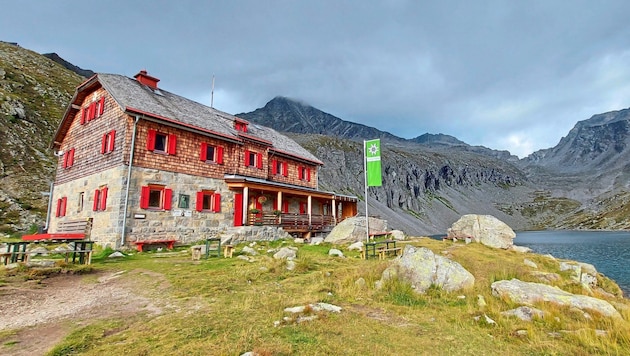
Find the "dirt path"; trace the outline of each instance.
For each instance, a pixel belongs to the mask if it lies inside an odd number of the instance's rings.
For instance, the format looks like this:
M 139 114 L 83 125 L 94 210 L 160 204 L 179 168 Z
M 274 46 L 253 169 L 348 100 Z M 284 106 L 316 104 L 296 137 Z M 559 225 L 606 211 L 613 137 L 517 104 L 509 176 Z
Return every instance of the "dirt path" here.
M 126 276 L 127 272 L 121 272 L 82 276 L 72 275 L 63 275 L 45 279 L 40 283 L 33 281 L 11 283 L 0 288 L 0 355 L 43 355 L 53 346 L 58 343 L 70 332 L 73 323 L 79 323 L 90 320 L 132 315 L 137 313 L 160 314 L 163 310 L 154 301 L 136 292 L 137 288 Z M 128 274 L 144 274 L 144 271 L 133 271 Z M 17 329 L 17 333 L 8 331 Z

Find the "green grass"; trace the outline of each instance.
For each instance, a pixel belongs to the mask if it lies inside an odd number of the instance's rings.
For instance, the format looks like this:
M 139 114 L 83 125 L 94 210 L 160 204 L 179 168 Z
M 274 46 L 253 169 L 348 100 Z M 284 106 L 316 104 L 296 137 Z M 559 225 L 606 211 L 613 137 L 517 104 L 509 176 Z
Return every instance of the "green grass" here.
M 387 281 L 380 290 L 374 287 L 390 261 L 360 260 L 354 252 L 345 251 L 347 259 L 327 256 L 330 245 L 311 246 L 299 245 L 296 269 L 286 270 L 286 262 L 274 260 L 266 250 L 292 244 L 274 243 L 257 243 L 259 254 L 252 263 L 238 259 L 211 258 L 193 262 L 185 250 L 168 253 L 136 253 L 121 259 L 94 258 L 92 267 L 95 272 L 106 273 L 125 271 L 119 278 L 134 287 L 135 292 L 148 298 L 163 311 L 157 315 L 141 310 L 138 314 L 103 319 L 95 318 L 77 325 L 48 355 L 84 354 L 95 355 L 130 354 L 134 355 L 191 354 L 237 355 L 253 350 L 262 355 L 322 355 L 397 354 L 401 355 L 434 354 L 578 355 L 595 354 L 626 354 L 630 352 L 629 301 L 618 299 L 614 302 L 625 305 L 624 321 L 615 321 L 595 315 L 589 320 L 568 308 L 544 304 L 535 306 L 547 312 L 547 317 L 528 322 L 502 316 L 500 312 L 519 306 L 491 295 L 490 283 L 505 278 L 533 279 L 528 268 L 522 262 L 525 256 L 538 264 L 539 270 L 558 273 L 556 265 L 542 256 L 518 254 L 489 248 L 479 244 L 464 245 L 427 239 L 412 242 L 457 261 L 474 274 L 477 282 L 471 290 L 451 294 L 433 286 L 424 294 L 416 294 L 410 285 L 396 280 Z M 284 312 L 284 308 L 325 301 L 343 308 L 340 314 L 310 311 L 317 319 L 297 324 L 294 316 Z M 488 305 L 480 307 L 477 303 L 478 295 L 482 295 Z M 0 342 L 10 343 L 14 338 L 0 334 Z M 595 336 L 595 329 L 608 331 L 607 336 Z M 564 279 L 556 283 L 563 288 L 571 283 Z M 496 325 L 486 323 L 484 314 L 496 321 Z M 0 279 L 10 284 L 12 279 L 0 274 Z M 519 336 L 517 330 L 525 330 L 527 335 Z M 362 278 L 365 285 L 355 282 Z M 559 338 L 550 333 L 562 333 Z M 237 246 L 237 254 L 243 246 Z

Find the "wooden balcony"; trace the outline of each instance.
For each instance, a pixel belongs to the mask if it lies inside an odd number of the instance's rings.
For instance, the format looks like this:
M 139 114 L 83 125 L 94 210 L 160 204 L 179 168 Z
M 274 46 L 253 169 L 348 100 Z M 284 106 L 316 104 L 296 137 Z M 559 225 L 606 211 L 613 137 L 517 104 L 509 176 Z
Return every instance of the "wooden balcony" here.
M 311 215 L 309 224 L 309 214 L 287 213 L 282 213 L 278 215 L 271 213 L 250 213 L 248 216 L 248 225 L 269 226 L 276 226 L 281 227 L 288 232 L 296 232 L 317 231 L 328 230 L 335 226 L 335 217 L 328 215 L 319 215 L 315 214 Z

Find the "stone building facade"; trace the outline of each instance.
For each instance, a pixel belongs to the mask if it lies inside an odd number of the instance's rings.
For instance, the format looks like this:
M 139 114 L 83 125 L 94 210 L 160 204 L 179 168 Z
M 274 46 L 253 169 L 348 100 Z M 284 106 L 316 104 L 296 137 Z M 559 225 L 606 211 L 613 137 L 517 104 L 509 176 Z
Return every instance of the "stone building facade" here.
M 54 232 L 58 221 L 92 219 L 90 238 L 100 244 L 114 247 L 129 246 L 136 240 L 174 239 L 179 243 L 189 243 L 245 226 L 272 225 L 291 233 L 309 234 L 335 224 L 346 217 L 356 215 L 356 198 L 317 190 L 317 174 L 322 162 L 289 138 L 271 129 L 257 125 L 158 88 L 158 79 L 141 70 L 134 78 L 110 74 L 97 74 L 78 87 L 54 137 L 52 147 L 59 158 L 51 203 L 50 230 Z

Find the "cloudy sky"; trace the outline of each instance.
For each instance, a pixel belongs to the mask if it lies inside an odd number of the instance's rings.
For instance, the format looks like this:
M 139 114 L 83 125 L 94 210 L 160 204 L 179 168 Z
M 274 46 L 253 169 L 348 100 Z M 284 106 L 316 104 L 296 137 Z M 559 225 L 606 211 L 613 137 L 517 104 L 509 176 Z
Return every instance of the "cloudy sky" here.
M 252 111 L 279 95 L 299 100 L 345 120 L 362 123 L 409 139 L 428 132 L 450 134 L 468 143 L 507 150 L 522 157 L 538 149 L 554 146 L 578 122 L 599 113 L 630 108 L 630 1 L 520 1 L 408 1 L 400 0 L 366 1 L 321 0 L 317 1 L 221 1 L 163 0 L 67 1 L 0 0 L 0 40 L 19 43 L 23 47 L 41 53 L 55 52 L 73 64 L 99 72 L 123 74 L 132 77 L 142 68 L 162 80 L 159 87 L 209 105 L 213 74 L 215 78 L 214 107 L 233 114 Z

